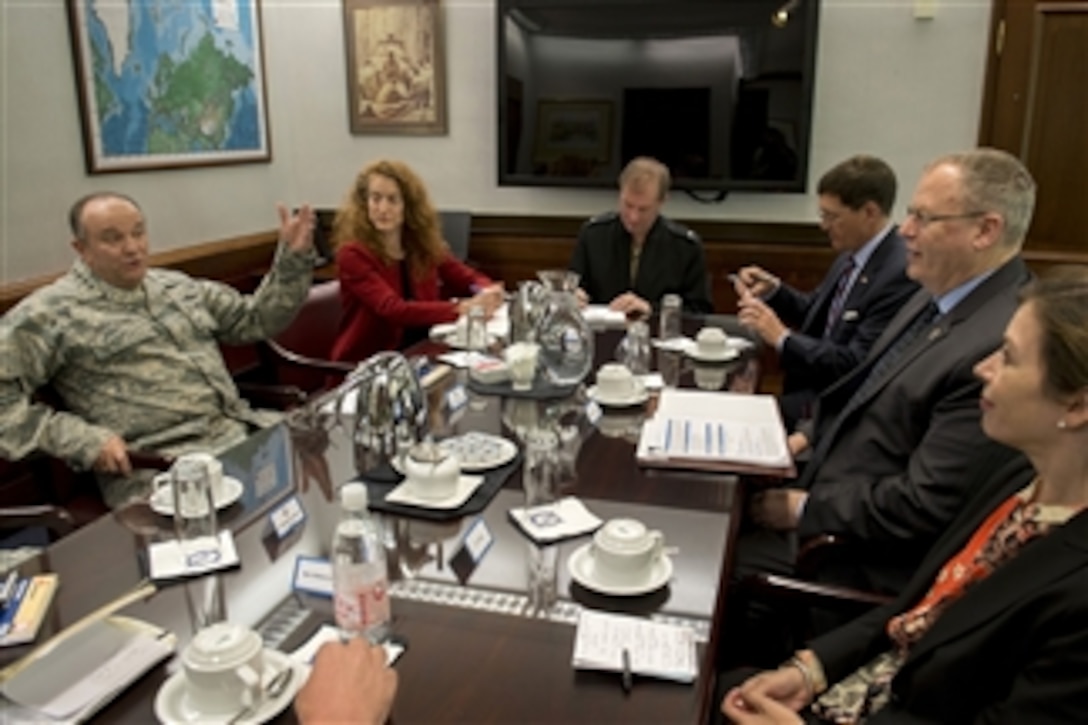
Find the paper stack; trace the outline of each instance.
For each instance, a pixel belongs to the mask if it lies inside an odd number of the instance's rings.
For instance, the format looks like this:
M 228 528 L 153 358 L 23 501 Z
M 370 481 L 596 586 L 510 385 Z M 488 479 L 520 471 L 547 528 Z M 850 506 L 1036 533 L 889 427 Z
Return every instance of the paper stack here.
M 787 476 L 794 475 L 793 462 L 787 446 L 785 430 L 776 401 L 772 396 L 670 389 L 666 389 L 661 394 L 656 412 L 643 426 L 636 455 L 639 462 L 648 466 L 730 471 L 746 471 Z

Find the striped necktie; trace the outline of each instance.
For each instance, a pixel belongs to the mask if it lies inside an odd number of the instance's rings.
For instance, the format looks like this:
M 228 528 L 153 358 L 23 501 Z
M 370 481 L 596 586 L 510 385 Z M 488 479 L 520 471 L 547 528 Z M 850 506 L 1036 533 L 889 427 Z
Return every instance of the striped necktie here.
M 851 398 L 846 407 L 851 408 L 855 402 L 869 392 L 873 386 L 881 381 L 887 372 L 923 331 L 927 329 L 939 315 L 939 309 L 932 299 L 920 312 L 911 323 L 880 356 L 873 365 L 867 377 Z
M 840 274 L 836 286 L 827 314 L 823 336 L 825 338 L 829 337 L 832 328 L 841 314 L 847 295 L 849 281 L 856 264 L 853 257 L 849 257 Z

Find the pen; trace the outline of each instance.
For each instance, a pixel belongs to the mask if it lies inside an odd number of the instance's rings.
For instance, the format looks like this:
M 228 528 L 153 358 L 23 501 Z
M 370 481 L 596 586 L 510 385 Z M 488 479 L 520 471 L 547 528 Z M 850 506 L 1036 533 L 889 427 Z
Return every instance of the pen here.
M 632 676 L 629 650 L 625 647 L 622 651 L 622 672 L 621 685 L 625 694 L 630 694 L 632 687 Z
M 11 597 L 18 581 L 18 575 L 16 571 L 11 571 L 4 584 L 0 586 L 0 605 L 6 604 Z

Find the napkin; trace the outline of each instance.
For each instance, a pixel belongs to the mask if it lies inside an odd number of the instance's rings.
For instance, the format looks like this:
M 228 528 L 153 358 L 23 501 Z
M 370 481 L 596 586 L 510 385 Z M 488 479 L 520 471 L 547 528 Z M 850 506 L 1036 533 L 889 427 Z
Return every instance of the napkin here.
M 530 539 L 539 544 L 548 544 L 593 532 L 602 524 L 602 520 L 590 512 L 580 500 L 574 497 L 566 497 L 555 502 L 531 507 L 521 507 L 510 510 L 509 514 L 512 519 Z
M 231 531 L 221 531 L 216 539 L 210 536 L 183 542 L 176 540 L 152 543 L 149 547 L 150 578 L 157 581 L 191 577 L 238 566 L 240 562 Z
M 607 305 L 587 305 L 582 311 L 585 319 L 588 323 L 623 327 L 626 323 L 626 316 L 624 312 L 610 309 Z

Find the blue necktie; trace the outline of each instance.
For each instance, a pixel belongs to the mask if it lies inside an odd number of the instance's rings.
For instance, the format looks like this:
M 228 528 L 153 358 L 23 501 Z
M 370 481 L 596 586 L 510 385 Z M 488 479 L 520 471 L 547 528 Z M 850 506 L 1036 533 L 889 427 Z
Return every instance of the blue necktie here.
M 841 314 L 847 295 L 849 279 L 856 265 L 853 257 L 849 257 L 838 279 L 834 293 L 827 313 L 823 337 L 828 338 L 832 328 Z

